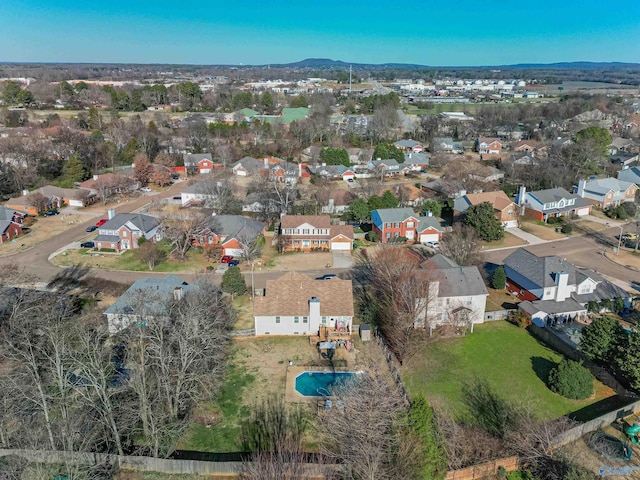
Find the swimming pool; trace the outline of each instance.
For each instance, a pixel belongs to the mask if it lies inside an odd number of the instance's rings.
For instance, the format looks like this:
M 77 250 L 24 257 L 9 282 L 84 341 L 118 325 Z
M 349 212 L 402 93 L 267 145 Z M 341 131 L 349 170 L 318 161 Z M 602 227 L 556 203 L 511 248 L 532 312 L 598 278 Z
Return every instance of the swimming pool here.
M 298 375 L 295 380 L 295 388 L 297 392 L 304 396 L 317 397 L 328 396 L 332 396 L 331 387 L 335 385 L 339 385 L 343 384 L 350 378 L 357 374 L 353 372 L 311 371 L 306 371 Z

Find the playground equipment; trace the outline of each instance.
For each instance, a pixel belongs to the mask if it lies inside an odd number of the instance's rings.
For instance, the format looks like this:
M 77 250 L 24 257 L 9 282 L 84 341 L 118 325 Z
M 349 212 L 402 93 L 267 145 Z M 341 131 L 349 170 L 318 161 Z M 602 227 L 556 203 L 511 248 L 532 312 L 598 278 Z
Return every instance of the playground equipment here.
M 627 426 L 624 430 L 625 433 L 629 438 L 633 444 L 639 444 L 640 442 L 640 423 L 635 423 L 635 424 Z
M 627 443 L 611 435 L 609 435 L 601 431 L 597 431 L 592 436 L 589 442 L 590 446 L 598 453 L 608 458 L 627 461 L 631 459 L 632 455 L 632 450 Z

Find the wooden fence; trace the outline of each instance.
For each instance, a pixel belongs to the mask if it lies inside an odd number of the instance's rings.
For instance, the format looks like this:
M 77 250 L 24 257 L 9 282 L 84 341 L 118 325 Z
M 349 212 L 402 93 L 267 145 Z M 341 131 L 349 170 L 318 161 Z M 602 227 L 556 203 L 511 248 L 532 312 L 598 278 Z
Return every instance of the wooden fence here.
M 400 365 L 395 355 L 393 354 L 388 346 L 384 337 L 377 332 L 374 332 L 374 338 L 383 351 L 389 368 L 393 376 L 406 407 L 410 406 L 410 401 L 403 382 L 399 373 Z
M 506 310 L 490 311 L 486 311 L 484 317 L 484 321 L 491 321 L 504 320 L 508 318 L 509 314 L 516 310 L 508 310 L 504 309 Z
M 472 466 L 463 469 L 448 471 L 444 480 L 472 480 L 479 479 L 496 475 L 501 467 L 507 472 L 518 470 L 518 456 L 513 456 L 495 460 Z

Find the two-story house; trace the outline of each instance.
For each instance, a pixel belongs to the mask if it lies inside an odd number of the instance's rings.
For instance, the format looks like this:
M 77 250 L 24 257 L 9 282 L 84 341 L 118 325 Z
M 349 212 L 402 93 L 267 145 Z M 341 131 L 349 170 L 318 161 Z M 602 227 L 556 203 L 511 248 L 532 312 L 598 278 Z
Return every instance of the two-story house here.
M 576 267 L 565 259 L 557 256 L 540 257 L 523 248 L 519 248 L 503 261 L 507 280 L 507 289 L 522 301 L 518 308 L 528 314 L 538 326 L 544 326 L 549 318 L 581 318 L 586 316 L 588 303 L 621 298 L 628 307 L 630 303 L 630 294 L 621 288 L 589 269 Z
M 429 148 L 432 153 L 442 152 L 447 153 L 461 154 L 464 152 L 464 148 L 462 142 L 455 141 L 450 137 L 439 137 L 433 139 L 430 143 Z
M 422 153 L 425 149 L 424 145 L 421 143 L 411 139 L 404 139 L 394 143 L 394 146 L 399 149 L 406 153 Z
M 353 246 L 353 228 L 348 225 L 332 225 L 329 215 L 282 215 L 278 235 L 278 245 L 281 252 L 294 251 L 320 251 L 351 250 Z
M 469 208 L 474 205 L 478 205 L 485 202 L 491 203 L 494 209 L 496 218 L 501 222 L 504 228 L 510 228 L 518 226 L 519 207 L 507 196 L 505 192 L 501 191 L 486 192 L 474 194 L 467 194 L 454 200 L 454 212 L 461 214 L 465 214 Z
M 265 225 L 258 221 L 237 215 L 215 215 L 208 218 L 207 222 L 207 226 L 195 235 L 192 240 L 192 244 L 198 246 L 219 245 L 222 251 L 222 255 L 241 256 L 244 254 L 246 249 L 255 244 L 260 236 L 264 234 L 265 229 Z
M 407 166 L 410 171 L 422 171 L 426 170 L 429 165 L 430 161 L 430 157 L 428 153 L 416 153 L 411 152 L 405 153 L 404 160 L 404 165 Z
M 0 207 L 0 243 L 5 243 L 22 234 L 22 223 L 25 216 L 25 213 L 4 207 Z
M 326 329 L 329 338 L 333 332 L 342 333 L 347 339 L 351 332 L 354 313 L 354 304 L 351 280 L 343 280 L 337 277 L 326 280 L 316 280 L 301 273 L 289 272 L 274 280 L 267 280 L 264 295 L 255 297 L 253 310 L 256 335 L 319 335 L 322 329 Z
M 610 177 L 606 178 L 590 180 L 580 180 L 576 189 L 575 193 L 589 202 L 598 207 L 604 209 L 617 206 L 625 202 L 634 202 L 638 186 L 634 183 Z
M 114 215 L 110 209 L 108 221 L 98 228 L 98 235 L 94 240 L 96 248 L 101 249 L 113 249 L 117 251 L 126 250 L 130 250 L 138 248 L 138 240 L 142 237 L 149 241 L 158 241 L 162 239 L 162 233 L 159 219 L 149 215 L 134 213 L 119 213 Z
M 183 155 L 184 165 L 188 172 L 196 172 L 202 174 L 206 174 L 211 173 L 214 167 L 211 153 L 194 154 L 188 153 Z
M 472 331 L 475 324 L 483 323 L 484 319 L 488 292 L 477 266 L 460 266 L 448 258 L 438 254 L 421 264 L 421 268 L 417 273 L 418 277 L 429 283 L 428 290 L 428 298 L 422 299 L 415 323 L 415 327 L 428 329 L 430 333 L 437 327 L 443 325 L 452 325 L 457 327 L 466 328 Z
M 391 242 L 400 237 L 406 238 L 408 241 L 418 243 L 439 242 L 442 234 L 442 229 L 436 218 L 432 217 L 421 217 L 413 212 L 413 208 L 391 208 L 387 209 L 378 209 L 373 211 L 371 215 L 373 228 L 373 231 L 378 237 L 382 243 L 386 243 Z
M 529 192 L 523 185 L 519 191 L 516 202 L 519 207 L 524 207 L 524 215 L 539 221 L 546 221 L 551 217 L 569 216 L 572 215 L 581 216 L 588 215 L 591 211 L 591 204 L 576 194 L 569 193 L 566 189 L 560 187 L 544 190 Z
M 486 154 L 493 155 L 499 155 L 501 152 L 502 144 L 498 138 L 479 137 L 477 141 L 477 146 L 478 152 L 482 155 Z

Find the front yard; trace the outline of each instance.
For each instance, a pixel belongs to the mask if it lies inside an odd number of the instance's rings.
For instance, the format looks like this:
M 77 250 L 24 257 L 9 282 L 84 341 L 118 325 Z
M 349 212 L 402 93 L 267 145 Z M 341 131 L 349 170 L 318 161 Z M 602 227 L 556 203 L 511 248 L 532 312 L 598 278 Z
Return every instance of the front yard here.
M 483 249 L 505 248 L 518 246 L 523 245 L 527 243 L 522 239 L 510 233 L 507 229 L 503 238 L 499 240 L 490 242 L 482 241 L 482 239 L 479 243 Z
M 401 374 L 410 396 L 424 392 L 432 403 L 450 408 L 455 415 L 464 415 L 465 409 L 462 400 L 462 383 L 478 378 L 484 379 L 509 401 L 528 404 L 541 419 L 551 419 L 572 413 L 593 405 L 593 409 L 582 410 L 576 417 L 580 420 L 586 420 L 616 407 L 618 398 L 612 390 L 596 380 L 594 397 L 583 401 L 570 400 L 553 393 L 545 384 L 549 370 L 564 357 L 541 343 L 526 331 L 504 321 L 498 321 L 476 326 L 473 333 L 461 338 L 440 339 L 426 346 L 423 351 L 404 364 Z
M 530 220 L 521 222 L 520 229 L 525 232 L 532 234 L 543 240 L 556 240 L 565 238 L 568 236 L 560 232 L 556 232 L 555 229 L 561 227 L 561 224 L 546 224 L 542 222 Z

